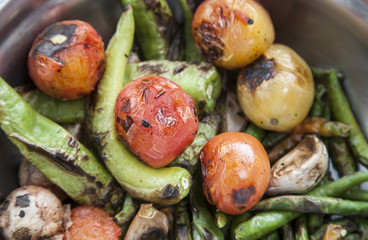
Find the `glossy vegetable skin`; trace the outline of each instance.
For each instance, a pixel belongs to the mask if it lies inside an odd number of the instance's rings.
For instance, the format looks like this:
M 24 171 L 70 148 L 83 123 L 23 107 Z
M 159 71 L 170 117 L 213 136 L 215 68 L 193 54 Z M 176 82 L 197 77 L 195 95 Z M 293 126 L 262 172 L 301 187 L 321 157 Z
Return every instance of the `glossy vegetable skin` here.
M 120 240 L 121 231 L 120 227 L 114 222 L 112 217 L 108 216 L 110 215 L 102 209 L 92 206 L 79 206 L 71 210 L 71 225 L 65 233 L 64 240 L 98 240 L 102 239 L 111 240 Z
M 251 0 L 206 0 L 200 4 L 194 15 L 192 25 L 192 32 L 197 47 L 204 58 L 218 66 L 228 69 L 240 68 L 250 63 L 262 54 L 273 43 L 275 36 L 272 22 L 267 12 L 258 2 Z
M 189 172 L 183 168 L 177 167 L 154 169 L 144 164 L 121 143 L 118 137 L 115 129 L 114 112 L 116 98 L 123 87 L 123 81 L 127 59 L 129 53 L 133 42 L 134 32 L 134 23 L 132 7 L 126 6 L 118 23 L 116 32 L 110 41 L 106 53 L 106 70 L 99 84 L 94 101 L 90 109 L 88 118 L 96 146 L 100 156 L 111 173 L 121 185 L 132 197 L 160 204 L 174 204 L 178 202 L 188 194 L 191 186 L 191 176 Z
M 270 163 L 266 152 L 262 145 L 257 139 L 250 135 L 244 133 L 232 132 L 227 132 L 218 135 L 207 142 L 200 153 L 200 157 L 202 169 L 203 185 L 203 190 L 209 203 L 215 205 L 220 211 L 230 214 L 239 214 L 246 211 L 259 201 L 267 189 L 270 176 Z
M 281 132 L 285 132 L 289 131 L 302 121 L 307 115 L 312 105 L 314 97 L 314 83 L 312 74 L 307 64 L 297 53 L 287 46 L 279 44 L 274 44 L 264 52 L 256 61 L 242 69 L 237 82 L 237 93 L 239 102 L 247 117 L 255 124 L 263 129 Z
M 76 99 L 88 94 L 93 91 L 97 82 L 103 74 L 105 65 L 105 58 L 104 45 L 102 39 L 91 25 L 85 22 L 78 20 L 70 20 L 55 23 L 51 25 L 38 35 L 33 44 L 28 56 L 28 62 L 29 74 L 37 87 L 49 95 L 61 99 Z
M 196 109 L 192 97 L 179 86 L 170 80 L 159 76 L 145 76 L 131 82 L 122 89 L 117 98 L 115 108 L 115 124 L 118 134 L 124 141 L 133 153 L 148 165 L 155 168 L 159 168 L 168 164 L 178 156 L 194 139 L 197 133 L 198 127 L 198 118 Z
M 212 64 L 207 62 L 189 62 L 179 61 L 157 60 L 153 60 L 151 61 L 144 61 L 137 63 L 132 63 L 128 64 L 125 76 L 124 77 L 124 85 L 135 79 L 149 75 L 158 75 L 167 78 L 171 80 L 183 88 L 187 93 L 191 95 L 195 103 L 199 115 L 207 114 L 213 112 L 221 92 L 221 86 L 222 84 L 220 74 Z
M 64 128 L 39 114 L 34 110 L 0 77 L 0 126 L 12 143 L 16 145 L 22 155 L 27 156 L 27 159 L 33 164 L 51 181 L 57 185 L 77 203 L 87 205 L 95 205 L 103 207 L 111 213 L 114 213 L 120 206 L 123 194 L 122 188 L 117 183 L 105 166 L 101 163 L 93 153 L 83 145 Z

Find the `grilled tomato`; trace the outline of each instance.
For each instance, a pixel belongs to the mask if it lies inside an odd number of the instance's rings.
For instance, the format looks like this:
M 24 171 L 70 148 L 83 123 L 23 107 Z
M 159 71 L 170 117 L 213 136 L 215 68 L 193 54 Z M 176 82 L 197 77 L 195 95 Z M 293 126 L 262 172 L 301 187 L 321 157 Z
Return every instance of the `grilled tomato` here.
M 168 164 L 178 156 L 194 139 L 198 129 L 198 119 L 196 109 L 192 97 L 179 86 L 170 80 L 160 76 L 146 76 L 137 79 L 127 84 L 119 94 L 115 106 L 115 124 L 118 134 L 134 154 L 140 158 L 146 164 L 154 168 L 159 168 Z
M 39 34 L 34 41 L 28 56 L 28 67 L 30 76 L 38 88 L 50 96 L 61 99 L 70 100 L 80 98 L 88 94 L 95 89 L 96 84 L 104 72 L 105 64 L 105 59 L 104 44 L 102 39 L 91 25 L 85 22 L 77 20 L 72 20 L 68 21 L 63 21 L 52 24 Z
M 237 132 L 226 132 L 216 136 L 208 141 L 201 150 L 200 155 L 204 193 L 209 203 L 214 205 L 220 210 L 225 213 L 232 214 L 240 214 L 246 211 L 259 201 L 267 189 L 270 177 L 270 163 L 266 152 L 262 144 L 255 138 L 248 134 Z

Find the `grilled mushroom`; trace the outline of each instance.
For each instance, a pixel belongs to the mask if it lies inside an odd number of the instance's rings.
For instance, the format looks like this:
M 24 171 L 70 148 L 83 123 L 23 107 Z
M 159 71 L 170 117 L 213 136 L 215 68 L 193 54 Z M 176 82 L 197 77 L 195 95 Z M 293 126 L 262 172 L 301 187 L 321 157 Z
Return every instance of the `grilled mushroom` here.
M 37 186 L 29 185 L 17 189 L 10 193 L 0 207 L 0 228 L 5 239 L 11 239 L 15 240 L 20 239 L 27 239 L 31 240 L 38 239 L 62 239 L 64 228 L 63 229 L 64 209 L 59 199 L 48 189 Z
M 306 135 L 300 143 L 295 148 L 285 155 L 274 164 L 271 170 L 271 176 L 267 194 L 272 195 L 296 193 L 302 193 L 310 190 L 318 184 L 327 171 L 328 167 L 328 155 L 326 147 L 320 138 L 315 135 Z

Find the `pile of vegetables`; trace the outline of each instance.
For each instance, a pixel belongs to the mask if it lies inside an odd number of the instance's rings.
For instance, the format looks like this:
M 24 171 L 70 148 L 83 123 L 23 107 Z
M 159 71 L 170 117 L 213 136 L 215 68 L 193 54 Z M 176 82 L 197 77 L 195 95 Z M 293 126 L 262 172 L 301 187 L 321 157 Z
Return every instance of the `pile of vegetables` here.
M 197 7 L 188 0 L 179 0 L 184 17 L 184 27 L 178 26 L 166 1 L 122 0 L 123 12 L 106 49 L 99 34 L 87 23 L 77 20 L 58 22 L 45 29 L 35 40 L 28 57 L 29 73 L 37 88 L 11 87 L 0 77 L 0 126 L 12 143 L 16 145 L 25 158 L 20 171 L 21 187 L 13 191 L 2 203 L 0 209 L 0 228 L 5 239 L 281 239 L 368 239 L 368 192 L 358 186 L 368 180 L 368 171 L 358 171 L 358 163 L 368 167 L 368 145 L 354 117 L 340 84 L 342 75 L 333 69 L 310 68 L 300 55 L 287 46 L 274 43 L 275 35 L 270 16 L 260 3 L 252 0 L 205 0 Z M 333 181 L 329 174 L 330 157 L 341 178 Z

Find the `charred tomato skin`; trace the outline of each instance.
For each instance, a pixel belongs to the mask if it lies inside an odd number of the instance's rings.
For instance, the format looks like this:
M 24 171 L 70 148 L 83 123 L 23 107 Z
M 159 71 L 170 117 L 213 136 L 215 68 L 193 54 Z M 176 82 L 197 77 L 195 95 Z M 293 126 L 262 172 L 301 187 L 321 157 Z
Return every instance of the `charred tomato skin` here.
M 218 66 L 228 69 L 240 68 L 250 63 L 263 53 L 274 41 L 275 35 L 273 25 L 270 17 L 267 11 L 257 2 L 253 0 L 206 0 L 199 5 L 194 15 L 192 23 L 192 32 L 194 40 L 198 49 L 204 58 Z
M 168 164 L 176 158 L 194 139 L 197 133 L 198 127 L 198 118 L 195 106 L 192 97 L 179 86 L 170 80 L 160 76 L 146 76 L 137 79 L 127 84 L 119 94 L 116 101 L 115 110 L 115 124 L 118 135 L 134 154 L 140 158 L 146 164 L 154 168 L 159 168 Z
M 120 227 L 115 223 L 112 217 L 110 217 L 108 213 L 102 209 L 97 207 L 83 205 L 72 209 L 71 214 L 71 225 L 65 233 L 63 240 L 97 240 L 101 239 L 114 240 L 119 240 L 122 232 Z
M 257 139 L 250 135 L 238 132 L 226 132 L 216 136 L 208 141 L 201 150 L 200 155 L 204 193 L 209 203 L 216 206 L 220 210 L 225 213 L 232 214 L 241 214 L 248 210 L 261 199 L 267 189 L 270 177 L 270 163 L 266 152 L 263 146 Z
M 91 25 L 85 22 L 78 20 L 68 20 L 55 23 L 49 26 L 40 33 L 34 41 L 28 56 L 28 66 L 29 74 L 36 86 L 45 93 L 56 98 L 68 100 L 78 99 L 88 94 L 94 90 L 97 83 L 103 74 L 105 67 L 105 57 L 104 44 L 101 37 Z

